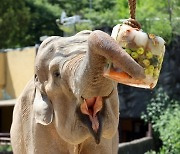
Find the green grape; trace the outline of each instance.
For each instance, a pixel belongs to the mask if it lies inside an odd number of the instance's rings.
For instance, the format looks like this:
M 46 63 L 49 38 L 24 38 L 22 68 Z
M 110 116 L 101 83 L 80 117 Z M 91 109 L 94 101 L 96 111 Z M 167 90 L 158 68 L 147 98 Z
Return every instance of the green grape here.
M 146 54 L 146 58 L 149 59 L 150 59 L 154 56 L 153 55 L 149 50 Z
M 148 68 L 150 71 L 154 71 L 154 66 L 153 65 L 149 65 Z
M 153 74 L 153 71 L 147 68 L 145 70 L 145 75 L 151 76 L 152 78 Z
M 149 74 L 149 70 L 147 69 L 145 69 L 145 75 L 148 75 Z
M 143 64 L 146 66 L 144 67 L 148 67 L 150 65 L 150 61 L 148 59 L 144 59 L 143 62 Z
M 154 75 L 159 75 L 159 70 L 160 69 L 156 68 L 154 70 Z
M 153 71 L 151 70 L 149 70 L 149 76 L 153 77 Z
M 157 79 L 159 75 L 159 70 L 160 69 L 156 68 L 154 70 L 154 77 Z
M 148 69 L 150 77 L 151 76 L 153 76 L 154 70 L 154 66 L 153 65 L 149 65 L 147 69 Z
M 144 49 L 142 47 L 138 49 L 137 52 L 140 56 L 141 55 L 144 53 Z
M 131 55 L 133 59 L 137 59 L 138 58 L 138 54 L 136 52 L 132 52 Z
M 150 71 L 149 74 L 152 78 L 153 76 L 153 71 Z
M 128 54 L 131 54 L 133 52 L 129 49 L 127 48 L 125 49 Z
M 138 64 L 142 66 L 143 67 L 145 67 L 143 63 L 143 58 L 142 57 L 138 57 L 138 61 L 137 59 Z

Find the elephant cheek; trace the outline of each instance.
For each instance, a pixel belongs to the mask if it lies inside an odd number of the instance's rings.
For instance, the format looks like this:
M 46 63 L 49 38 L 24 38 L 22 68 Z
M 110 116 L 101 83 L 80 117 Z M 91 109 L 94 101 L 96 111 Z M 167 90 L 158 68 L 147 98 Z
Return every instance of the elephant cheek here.
M 65 128 L 64 118 L 60 118 L 63 117 L 56 112 L 58 111 L 54 111 L 54 121 L 53 121 L 57 132 L 60 138 L 61 138 L 65 141 L 69 143 L 73 142 L 72 141 L 68 135 L 69 134 L 70 134 L 67 129 L 68 128 Z
M 118 129 L 117 130 L 118 126 L 116 128 L 116 125 L 114 126 L 111 125 L 111 128 L 107 127 L 104 127 L 104 128 L 102 136 L 103 137 L 107 139 L 112 139 L 113 136 L 117 133 Z
M 119 120 L 118 116 L 117 118 L 113 115 L 114 116 L 109 115 L 109 117 L 105 117 L 104 120 L 103 127 L 102 125 L 102 130 L 103 134 L 102 132 L 102 137 L 107 138 L 105 139 L 110 139 L 117 133 Z
M 73 104 L 68 101 L 69 100 L 64 97 L 61 97 L 61 99 L 57 99 L 53 101 L 54 113 L 54 121 L 53 121 L 57 132 L 60 137 L 61 138 L 68 143 L 75 145 L 84 142 L 90 135 L 87 129 L 88 128 L 82 127 L 82 124 L 78 119 L 76 115 L 76 105 L 75 103 Z

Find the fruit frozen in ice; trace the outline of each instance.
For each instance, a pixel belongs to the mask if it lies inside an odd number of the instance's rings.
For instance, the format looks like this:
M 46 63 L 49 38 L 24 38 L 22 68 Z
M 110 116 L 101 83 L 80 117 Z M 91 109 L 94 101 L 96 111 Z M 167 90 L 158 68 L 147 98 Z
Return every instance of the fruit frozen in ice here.
M 150 61 L 148 59 L 144 59 L 143 62 L 144 66 L 147 67 L 150 65 Z
M 138 53 L 136 52 L 132 52 L 131 55 L 133 59 L 137 59 L 138 57 Z
M 152 52 L 148 51 L 146 54 L 146 58 L 149 59 L 151 59 L 153 56 Z
M 141 55 L 144 53 L 144 50 L 141 46 L 140 48 L 138 48 L 137 52 L 140 56 Z
M 125 49 L 128 54 L 131 54 L 133 52 L 129 49 L 127 48 Z

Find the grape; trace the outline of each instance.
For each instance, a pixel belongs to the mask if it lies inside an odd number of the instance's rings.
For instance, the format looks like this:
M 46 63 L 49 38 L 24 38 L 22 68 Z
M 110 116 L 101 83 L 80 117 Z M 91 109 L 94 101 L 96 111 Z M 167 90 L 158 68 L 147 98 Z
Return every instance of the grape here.
M 144 49 L 142 47 L 138 49 L 137 52 L 140 56 L 141 55 L 144 53 Z
M 144 59 L 143 62 L 143 64 L 146 66 L 144 67 L 148 67 L 150 65 L 150 61 L 148 59 Z
M 145 70 L 145 75 L 151 76 L 152 78 L 153 74 L 153 71 L 147 68 Z
M 163 56 L 161 56 L 153 55 L 151 51 L 144 51 L 144 48 L 141 47 L 136 50 L 131 49 L 127 48 L 125 48 L 125 51 L 134 59 L 143 67 L 144 67 L 145 75 L 147 75 L 149 77 L 153 77 L 154 79 L 158 79 L 160 71 L 160 67 L 163 59 Z
M 128 54 L 131 54 L 133 52 L 129 49 L 127 48 L 125 49 Z
M 149 70 L 147 69 L 145 69 L 145 75 L 148 75 L 149 74 Z
M 149 76 L 153 76 L 154 70 L 154 66 L 153 65 L 149 65 L 146 69 L 147 69 L 147 72 Z
M 155 66 L 151 65 L 149 67 L 148 65 L 148 69 L 151 71 L 154 71 L 154 67 Z
M 136 52 L 132 52 L 131 55 L 133 59 L 137 59 L 138 58 L 138 54 Z
M 153 55 L 149 50 L 146 54 L 147 59 L 150 59 L 154 56 Z
M 159 74 L 159 70 L 160 69 L 156 68 L 154 70 L 154 77 L 157 78 L 158 78 Z

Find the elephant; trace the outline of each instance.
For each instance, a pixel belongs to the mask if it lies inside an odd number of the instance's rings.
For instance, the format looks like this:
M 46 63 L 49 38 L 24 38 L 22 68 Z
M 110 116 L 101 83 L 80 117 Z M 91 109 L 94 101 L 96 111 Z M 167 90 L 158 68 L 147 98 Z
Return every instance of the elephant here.
M 99 30 L 92 31 L 84 30 L 73 36 L 67 37 L 53 36 L 49 37 L 42 42 L 38 50 L 35 60 L 35 71 L 34 75 L 18 98 L 13 111 L 13 120 L 10 131 L 12 147 L 14 154 L 100 154 L 117 154 L 118 150 L 118 133 L 119 111 L 119 102 L 117 88 L 117 82 L 103 76 L 104 71 L 108 66 L 109 61 L 136 79 L 144 79 L 144 70 L 131 56 L 127 54 L 123 48 L 119 46 L 115 40 L 108 34 Z

